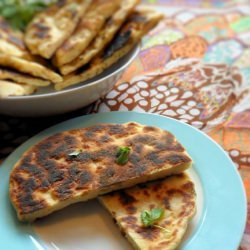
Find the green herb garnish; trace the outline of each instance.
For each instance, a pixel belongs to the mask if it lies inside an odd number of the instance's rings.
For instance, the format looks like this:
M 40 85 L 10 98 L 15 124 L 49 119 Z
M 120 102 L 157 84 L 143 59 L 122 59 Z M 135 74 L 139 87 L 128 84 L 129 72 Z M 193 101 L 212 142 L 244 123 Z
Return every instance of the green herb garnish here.
M 156 224 L 157 222 L 161 220 L 164 215 L 164 209 L 160 208 L 153 208 L 153 209 L 149 211 L 145 210 L 144 209 L 141 213 L 141 221 L 143 225 L 143 226 L 148 227 L 155 227 L 159 228 L 165 232 L 169 234 L 170 232 L 169 230 Z
M 74 151 L 68 154 L 69 157 L 71 158 L 75 158 L 83 151 L 81 150 L 77 151 Z
M 149 211 L 145 210 L 144 209 L 141 213 L 141 218 L 142 222 L 145 227 L 153 226 L 156 222 L 160 220 L 164 214 L 164 210 L 161 208 L 153 208 L 153 209 Z
M 4 17 L 10 24 L 14 29 L 24 30 L 27 25 L 31 20 L 35 14 L 43 10 L 51 4 L 56 2 L 56 0 L 51 0 L 47 1 L 41 0 L 1 0 L 0 3 L 0 16 Z
M 130 152 L 130 148 L 128 147 L 120 147 L 117 152 L 116 157 L 117 158 L 116 161 L 118 164 L 123 165 L 127 163 L 128 161 L 128 157 Z

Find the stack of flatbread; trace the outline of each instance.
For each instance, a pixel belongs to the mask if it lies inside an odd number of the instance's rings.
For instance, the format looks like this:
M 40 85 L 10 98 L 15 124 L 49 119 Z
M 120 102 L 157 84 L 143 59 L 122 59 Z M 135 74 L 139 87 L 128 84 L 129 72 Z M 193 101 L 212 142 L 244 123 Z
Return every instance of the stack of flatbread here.
M 184 171 L 192 166 L 192 160 L 184 148 L 170 132 L 155 127 L 147 126 L 133 122 L 123 124 L 101 124 L 90 127 L 66 131 L 51 136 L 43 140 L 29 149 L 14 166 L 10 178 L 10 199 L 17 212 L 18 218 L 22 221 L 32 221 L 74 203 L 84 201 L 98 197 L 102 204 L 106 207 L 135 249 L 148 250 L 162 249 L 166 250 L 175 249 L 179 245 L 196 210 L 195 200 L 196 196 L 193 182 Z M 146 226 L 142 223 L 141 218 L 143 211 L 149 213 L 154 209 L 161 212 L 161 216 L 153 217 L 158 219 L 154 225 Z M 121 163 L 117 159 L 120 149 L 125 147 L 130 150 L 126 161 Z
M 15 31 L 0 16 L 0 97 L 15 95 L 24 95 L 33 93 L 38 88 L 44 87 L 53 84 L 54 89 L 59 90 L 75 84 L 80 83 L 101 73 L 128 53 L 140 40 L 145 34 L 157 24 L 162 17 L 162 15 L 150 9 L 138 5 L 140 0 L 115 0 L 111 1 L 107 0 L 59 0 L 57 3 L 49 7 L 44 11 L 37 14 L 28 25 L 24 33 Z

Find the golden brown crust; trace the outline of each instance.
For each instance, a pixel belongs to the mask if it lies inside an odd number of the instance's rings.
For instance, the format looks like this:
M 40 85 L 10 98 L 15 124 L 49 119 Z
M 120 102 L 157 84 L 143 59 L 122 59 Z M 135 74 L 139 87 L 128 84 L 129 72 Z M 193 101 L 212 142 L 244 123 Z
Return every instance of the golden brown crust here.
M 180 174 L 160 180 L 144 184 L 140 184 L 129 189 L 118 191 L 99 197 L 100 201 L 111 214 L 123 233 L 124 233 L 135 249 L 146 250 L 172 250 L 177 248 L 186 231 L 188 223 L 195 213 L 196 211 L 196 196 L 194 184 L 186 174 Z M 141 218 L 141 212 L 145 210 L 149 211 L 154 208 L 159 208 L 164 209 L 164 214 L 162 219 L 155 224 L 158 225 L 168 230 L 168 234 L 163 230 L 153 226 L 149 227 L 145 227 L 142 223 Z
M 113 15 L 108 21 L 104 27 L 91 44 L 86 49 L 82 54 L 73 61 L 72 61 L 68 64 L 64 65 L 60 68 L 60 72 L 64 75 L 67 75 L 72 72 L 77 70 L 79 68 L 86 64 L 107 46 L 113 38 L 123 23 L 126 19 L 131 13 L 135 7 L 139 2 L 139 0 L 123 0 L 121 1 L 120 2 L 120 7 Z
M 11 55 L 20 56 L 20 57 L 25 55 L 27 53 L 25 45 L 24 45 L 22 37 L 24 35 L 20 32 L 14 32 L 6 21 L 1 17 L 0 18 L 0 27 L 1 31 L 0 38 L 0 52 L 2 53 L 6 53 Z
M 32 86 L 48 86 L 50 83 L 50 81 L 48 81 L 38 78 L 33 77 L 27 74 L 20 73 L 17 71 L 5 68 L 1 68 L 0 71 L 0 79 L 3 80 L 11 80 L 17 83 L 26 84 L 28 84 Z
M 35 60 L 38 59 L 33 57 L 25 46 L 23 37 L 24 37 L 23 33 L 20 31 L 13 30 L 7 22 L 8 21 L 4 20 L 0 15 L 0 31 L 1 29 L 0 36 L 0 53 L 3 53 L 8 55 L 15 56 L 30 60 Z
M 4 80 L 0 80 L 0 98 L 5 98 L 11 96 L 20 96 L 27 95 L 31 94 L 36 91 L 36 87 L 31 85 L 15 83 L 11 81 Z
M 80 68 L 75 72 L 65 76 L 62 82 L 55 85 L 56 90 L 60 90 L 66 87 L 82 82 L 95 76 L 103 72 L 107 68 L 116 62 L 122 57 L 132 50 L 134 46 L 138 43 L 142 36 L 155 26 L 163 16 L 159 13 L 145 8 L 141 8 L 136 11 L 134 11 L 123 25 L 110 44 L 99 55 L 92 59 L 91 63 L 86 67 Z M 64 68 L 70 67 L 68 63 Z
M 65 206 L 78 201 L 96 197 L 97 195 L 126 187 L 142 182 L 182 171 L 190 166 L 192 161 L 185 151 L 181 144 L 176 141 L 175 137 L 171 134 L 158 128 L 150 127 L 131 122 L 127 124 L 102 124 L 91 127 L 67 131 L 51 136 L 34 146 L 26 152 L 15 166 L 11 174 L 10 181 L 10 195 L 12 202 L 18 213 L 19 219 L 24 220 L 33 220 Z M 116 163 L 116 154 L 119 147 L 129 146 L 131 150 L 128 163 L 124 165 L 120 165 Z M 77 150 L 79 153 L 75 158 L 69 154 Z
M 21 83 L 24 85 L 12 84 L 8 84 L 12 90 L 25 88 L 25 93 L 32 92 L 35 90 L 31 87 L 26 88 L 26 84 L 34 86 L 48 86 L 52 82 L 58 82 L 62 80 L 61 76 L 50 69 L 48 63 L 41 58 L 31 55 L 29 51 L 26 47 L 24 41 L 24 36 L 21 31 L 17 31 L 11 28 L 9 24 L 0 16 L 0 65 L 2 66 L 0 72 L 0 79 L 5 80 L 12 80 L 17 83 Z M 13 69 L 17 71 L 11 70 Z M 31 89 L 28 91 L 26 90 Z
M 25 41 L 32 54 L 39 55 L 47 59 L 51 58 L 54 53 L 62 44 L 73 31 L 81 17 L 84 13 L 88 6 L 90 1 L 74 0 L 60 0 L 55 4 L 50 7 L 46 10 L 42 12 L 35 16 L 28 26 L 25 33 Z
M 12 69 L 14 69 L 20 72 L 32 75 L 33 76 L 47 80 L 48 80 L 54 83 L 58 83 L 62 81 L 62 77 L 60 75 L 53 71 L 51 69 L 36 62 L 27 60 L 19 57 L 13 56 L 6 54 L 0 53 L 0 66 L 6 67 Z
M 94 0 L 90 6 L 88 10 L 81 20 L 73 34 L 68 38 L 60 48 L 56 51 L 54 59 L 55 65 L 60 66 L 64 64 L 69 63 L 79 56 L 88 46 L 91 42 L 94 39 L 105 23 L 119 6 L 120 0 L 111 1 L 109 0 Z

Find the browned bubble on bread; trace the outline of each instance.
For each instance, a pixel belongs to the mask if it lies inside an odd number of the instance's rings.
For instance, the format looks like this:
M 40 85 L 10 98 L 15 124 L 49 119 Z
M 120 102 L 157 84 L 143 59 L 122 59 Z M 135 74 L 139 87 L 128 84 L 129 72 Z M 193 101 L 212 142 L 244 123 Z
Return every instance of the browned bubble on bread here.
M 181 172 L 190 167 L 192 161 L 182 145 L 176 139 L 172 134 L 159 128 L 146 126 L 137 123 L 132 122 L 125 124 L 102 124 L 80 129 L 66 131 L 50 136 L 28 150 L 15 165 L 10 177 L 10 197 L 20 220 L 31 221 L 67 206 L 70 204 L 94 198 L 101 194 L 128 187 L 140 183 L 164 177 L 165 176 Z M 124 165 L 120 165 L 116 162 L 117 152 L 120 147 L 130 147 L 130 152 L 128 162 Z

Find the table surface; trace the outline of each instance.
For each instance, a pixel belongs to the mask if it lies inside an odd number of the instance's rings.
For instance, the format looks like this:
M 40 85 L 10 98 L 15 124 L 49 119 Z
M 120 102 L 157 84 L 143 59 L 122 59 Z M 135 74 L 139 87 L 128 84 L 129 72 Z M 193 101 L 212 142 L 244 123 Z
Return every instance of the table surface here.
M 88 107 L 66 114 L 48 118 L 24 118 L 0 116 L 0 162 L 17 147 L 29 138 L 44 129 L 65 120 L 88 113 L 127 110 L 155 113 L 175 118 L 188 123 L 205 132 L 220 144 L 228 153 L 238 168 L 245 186 L 248 199 L 248 217 L 245 232 L 241 244 L 241 250 L 250 249 L 250 58 L 250 2 L 246 0 L 177 0 L 173 1 L 167 0 L 148 0 L 143 3 L 158 8 L 166 14 L 165 18 L 161 21 L 157 27 L 144 37 L 141 50 L 138 56 L 112 90 L 104 97 Z

